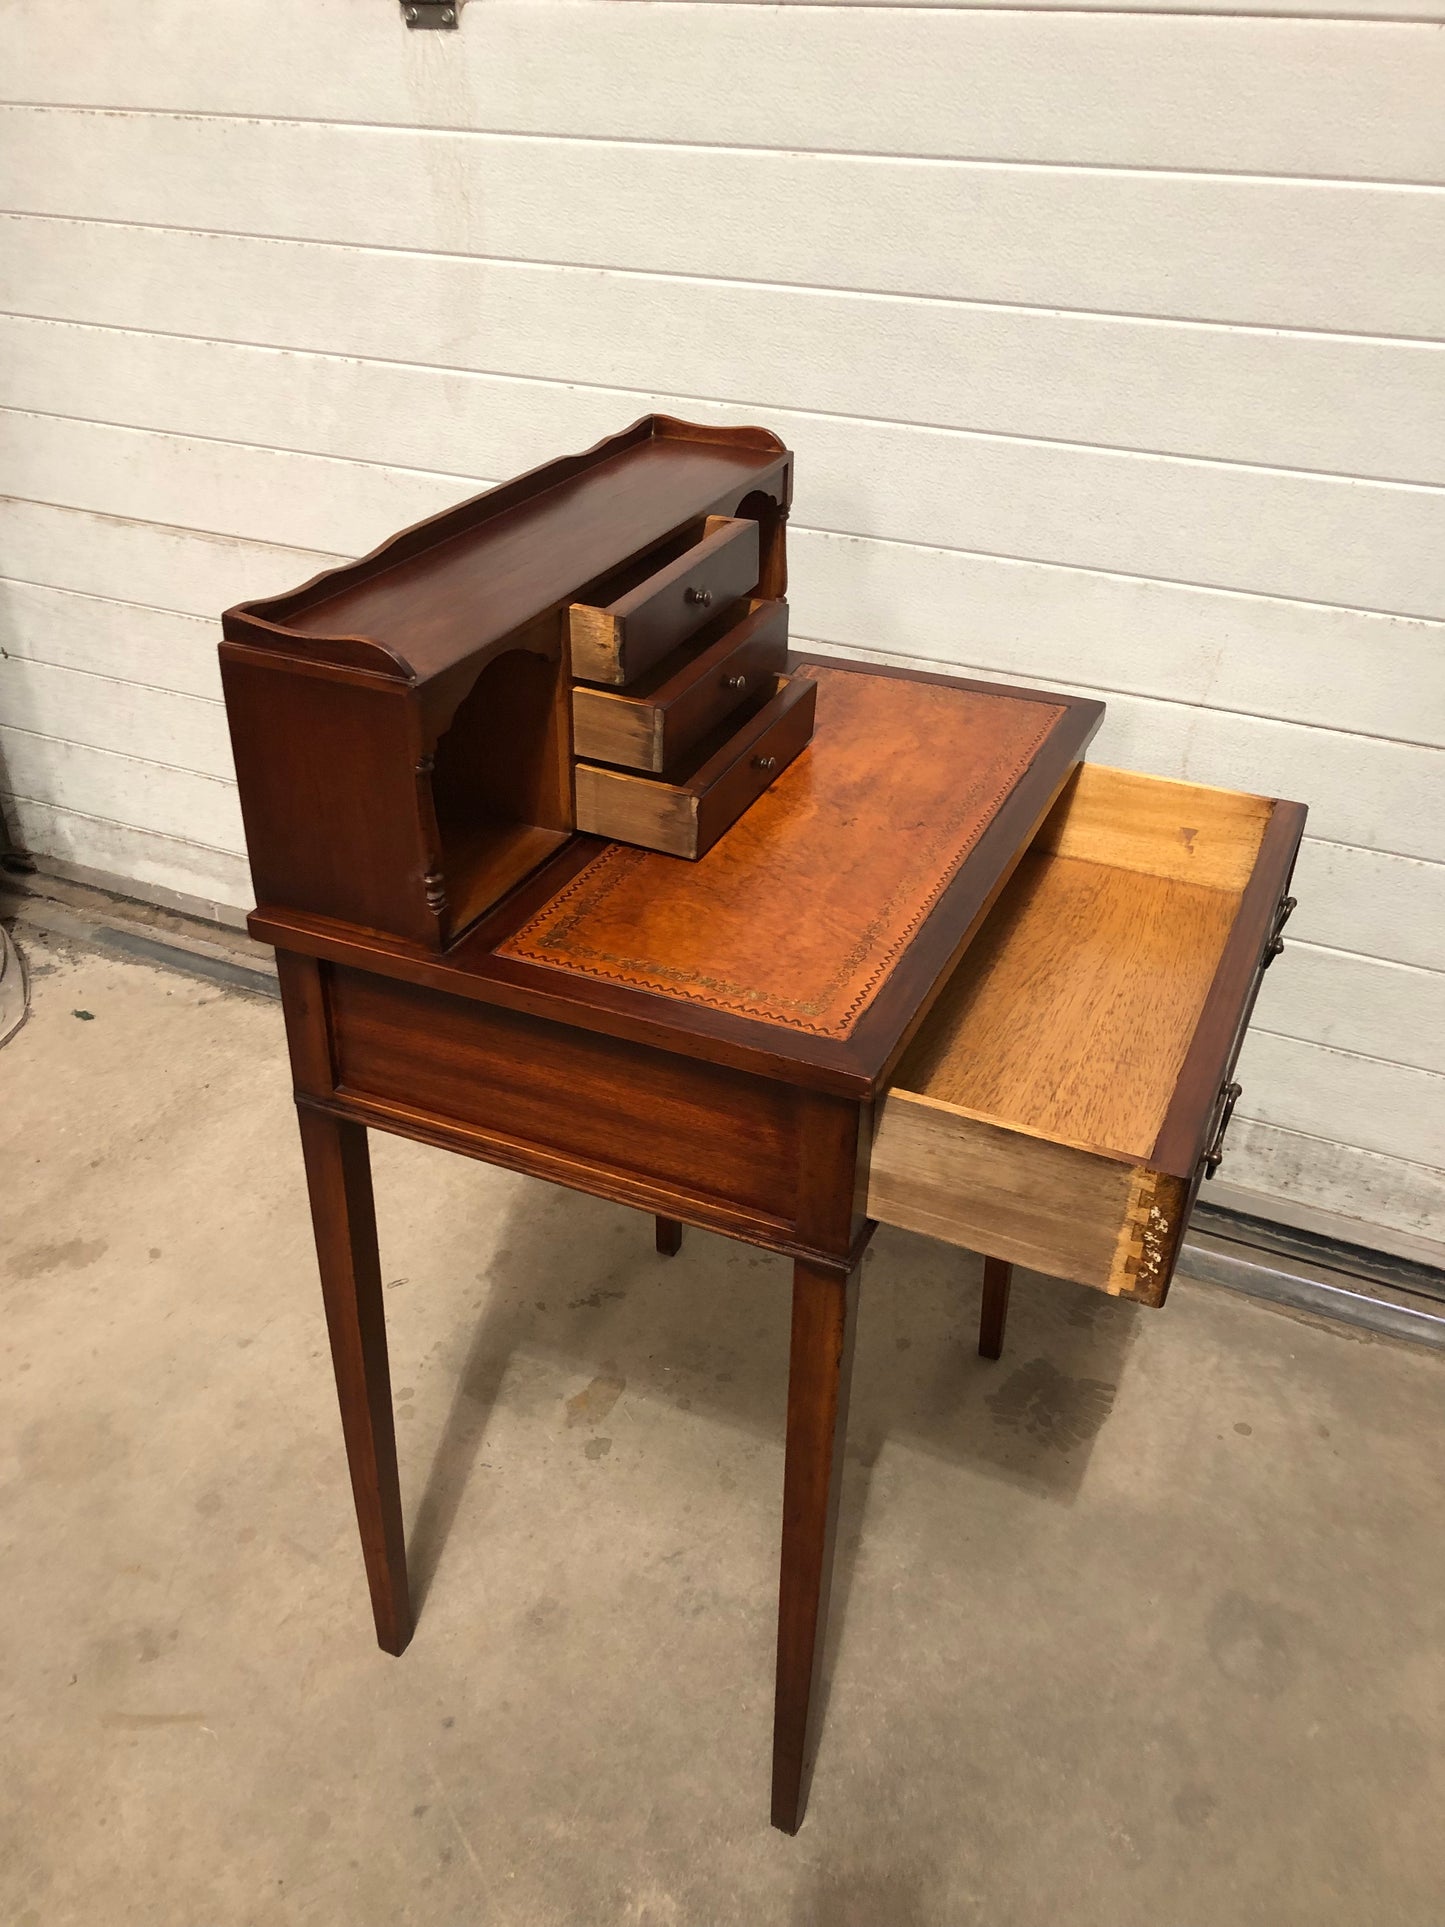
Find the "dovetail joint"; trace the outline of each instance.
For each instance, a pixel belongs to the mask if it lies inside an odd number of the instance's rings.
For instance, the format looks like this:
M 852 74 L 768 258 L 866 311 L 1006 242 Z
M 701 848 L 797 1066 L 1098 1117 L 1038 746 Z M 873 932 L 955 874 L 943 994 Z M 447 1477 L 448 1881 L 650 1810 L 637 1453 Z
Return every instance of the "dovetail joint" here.
M 1128 1296 L 1151 1305 L 1161 1304 L 1167 1289 L 1177 1237 L 1181 1199 L 1178 1181 L 1158 1172 L 1142 1170 L 1135 1173 L 1107 1288 L 1112 1294 Z

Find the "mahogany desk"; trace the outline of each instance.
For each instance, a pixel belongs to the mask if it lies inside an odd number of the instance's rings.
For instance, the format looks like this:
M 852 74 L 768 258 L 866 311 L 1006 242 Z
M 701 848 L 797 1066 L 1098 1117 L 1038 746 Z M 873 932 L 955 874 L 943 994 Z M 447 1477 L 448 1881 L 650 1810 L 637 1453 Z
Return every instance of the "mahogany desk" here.
M 986 1253 L 982 1350 L 998 1356 L 1012 1262 L 1154 1305 L 1163 1303 L 1198 1180 L 1215 1161 L 1237 1088 L 1229 1081 L 1262 970 L 1277 947 L 1302 808 L 1079 765 L 1103 706 L 1071 697 L 787 655 L 785 537 L 792 458 L 773 434 L 647 418 L 579 456 L 565 457 L 398 535 L 367 558 L 225 617 L 222 669 L 257 901 L 250 930 L 276 949 L 324 1299 L 377 1639 L 399 1655 L 412 1630 L 366 1128 L 389 1130 L 654 1213 L 660 1250 L 674 1252 L 688 1222 L 786 1254 L 794 1261 L 772 1795 L 773 1822 L 793 1832 L 803 1812 L 810 1711 L 824 1641 L 860 1257 L 877 1220 Z
M 1159 1303 L 1299 833 L 1294 808 L 1089 769 L 1068 781 L 1101 712 L 1093 703 L 856 666 L 805 663 L 820 693 L 816 740 L 703 865 L 579 837 L 443 957 L 300 917 L 258 911 L 251 928 L 276 946 L 333 1358 L 378 1640 L 400 1654 L 412 1633 L 366 1131 L 372 1125 L 654 1212 L 660 1248 L 672 1252 L 687 1221 L 787 1254 L 794 1262 L 772 1795 L 773 1823 L 792 1832 L 802 1818 L 811 1703 L 823 1644 L 846 1417 L 859 1260 L 878 1216 Z M 1100 1146 L 1050 1140 L 1037 1100 L 1073 1077 L 1096 1106 Z M 997 1353 L 1008 1267 L 993 1263 L 983 1345 Z M 1137 1070 L 1122 1069 L 1120 1044 L 1148 1019 Z M 1102 1077 L 1081 1062 L 1114 1034 Z M 1006 1101 L 1028 1113 L 1019 1127 L 996 1122 Z M 1134 1135 L 1112 1146 L 1106 1110 Z M 1199 863 L 1203 881 L 1158 872 Z

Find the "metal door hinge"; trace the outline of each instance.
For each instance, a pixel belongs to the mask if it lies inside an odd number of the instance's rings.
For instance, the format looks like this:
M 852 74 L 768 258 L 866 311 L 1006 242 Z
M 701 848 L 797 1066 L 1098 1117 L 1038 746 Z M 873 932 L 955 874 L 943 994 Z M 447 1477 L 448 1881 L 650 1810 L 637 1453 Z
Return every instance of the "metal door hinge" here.
M 460 0 L 401 0 L 402 18 L 409 29 L 452 30 L 459 28 Z

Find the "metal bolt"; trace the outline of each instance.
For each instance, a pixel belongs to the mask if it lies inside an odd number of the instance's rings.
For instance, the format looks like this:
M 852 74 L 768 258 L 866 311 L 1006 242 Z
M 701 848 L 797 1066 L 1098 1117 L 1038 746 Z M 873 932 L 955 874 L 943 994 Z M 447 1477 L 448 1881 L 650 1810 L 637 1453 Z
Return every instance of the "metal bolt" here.
M 415 27 L 418 17 L 417 9 L 413 6 L 408 6 L 405 10 L 404 17 L 407 24 Z
M 449 7 L 443 9 L 441 16 L 443 25 L 449 27 L 455 24 L 456 16 L 455 10 Z

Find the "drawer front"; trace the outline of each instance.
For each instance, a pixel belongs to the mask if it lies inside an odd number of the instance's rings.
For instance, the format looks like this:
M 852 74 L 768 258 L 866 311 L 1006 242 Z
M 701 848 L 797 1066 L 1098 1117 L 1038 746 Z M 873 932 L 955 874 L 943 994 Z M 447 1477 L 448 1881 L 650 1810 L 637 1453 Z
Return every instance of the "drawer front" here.
M 727 607 L 756 588 L 759 574 L 759 535 L 756 521 L 710 516 L 702 541 L 604 607 L 575 604 L 568 610 L 572 674 L 578 679 L 622 687 L 636 679 Z
M 483 1155 L 608 1196 L 618 1187 L 651 1185 L 786 1226 L 796 1217 L 800 1167 L 801 1093 L 766 1079 L 336 965 L 326 972 L 328 1016 L 337 1095 L 454 1124 L 473 1134 Z
M 691 859 L 701 857 L 805 748 L 813 732 L 817 685 L 811 677 L 776 678 L 774 696 L 715 748 L 710 738 L 691 777 L 671 783 L 583 763 L 576 765 L 576 827 L 581 831 Z
M 1085 768 L 1042 830 L 910 1047 L 880 1107 L 870 1170 L 869 1216 L 1149 1304 L 1164 1302 L 1199 1181 L 1217 1165 L 1238 1090 L 1230 1081 L 1263 971 L 1281 946 L 1280 929 L 1292 903 L 1284 894 L 1305 818 L 1299 806 Z
M 739 622 L 725 617 L 708 625 L 697 637 L 627 692 L 576 685 L 572 691 L 574 751 L 577 758 L 658 773 L 674 768 L 728 716 L 757 697 L 758 690 L 772 686 L 787 664 L 787 603 L 772 601 L 754 604 Z

